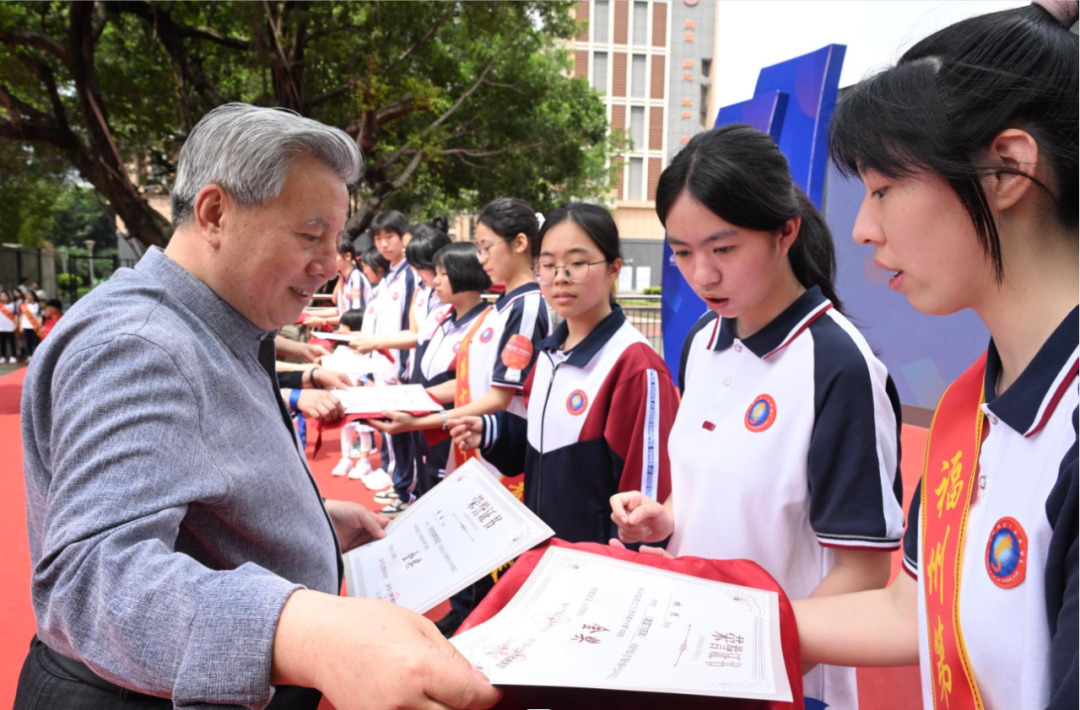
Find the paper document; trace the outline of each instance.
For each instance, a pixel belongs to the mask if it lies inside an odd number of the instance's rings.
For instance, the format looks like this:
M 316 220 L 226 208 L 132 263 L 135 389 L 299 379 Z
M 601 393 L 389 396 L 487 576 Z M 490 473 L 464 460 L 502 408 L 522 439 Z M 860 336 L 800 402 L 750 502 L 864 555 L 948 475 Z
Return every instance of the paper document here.
M 384 411 L 398 411 L 416 414 L 425 414 L 441 410 L 442 406 L 431 397 L 422 385 L 404 385 L 357 387 L 333 390 L 334 394 L 344 406 L 346 415 L 363 415 L 369 418 L 379 418 Z
M 423 613 L 553 535 L 553 531 L 519 501 L 481 465 L 473 459 L 455 471 L 405 510 L 386 528 L 387 537 L 362 546 L 345 554 L 347 591 L 349 596 L 381 599 Z
M 361 335 L 359 332 L 348 332 L 344 333 L 336 332 L 318 332 L 315 337 L 327 340 L 348 343 L 355 339 Z
M 369 374 L 384 374 L 393 372 L 395 368 L 392 362 L 383 357 L 373 357 L 359 354 L 350 350 L 346 347 L 337 347 L 333 353 L 322 358 L 320 365 L 327 369 L 348 374 L 354 377 Z
M 566 548 L 551 547 L 513 599 L 492 619 L 451 639 L 456 648 L 495 684 L 599 688 L 789 701 L 792 697 L 781 649 L 777 593 L 725 584 Z

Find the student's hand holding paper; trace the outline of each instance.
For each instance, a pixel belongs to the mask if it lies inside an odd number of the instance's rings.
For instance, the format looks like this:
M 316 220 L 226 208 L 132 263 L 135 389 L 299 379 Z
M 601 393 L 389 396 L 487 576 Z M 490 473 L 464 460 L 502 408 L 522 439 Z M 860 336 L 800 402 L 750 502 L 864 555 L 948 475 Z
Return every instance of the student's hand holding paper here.
M 612 510 L 611 519 L 618 527 L 618 535 L 620 540 L 626 543 L 647 542 L 658 542 L 670 536 L 674 530 L 674 520 L 669 510 L 663 505 L 646 496 L 639 491 L 630 491 L 613 495 L 610 500 Z
M 454 444 L 463 451 L 467 451 L 479 448 L 481 442 L 483 426 L 481 417 L 467 416 L 448 420 L 448 432 L 454 440 Z

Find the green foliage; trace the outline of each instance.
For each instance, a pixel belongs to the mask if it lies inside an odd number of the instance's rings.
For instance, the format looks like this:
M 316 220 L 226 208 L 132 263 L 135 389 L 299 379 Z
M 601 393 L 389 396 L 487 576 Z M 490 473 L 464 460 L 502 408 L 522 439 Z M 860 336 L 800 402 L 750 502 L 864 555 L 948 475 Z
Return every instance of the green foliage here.
M 96 2 L 86 25 L 93 40 L 93 61 L 89 76 L 70 43 L 79 10 L 85 18 L 87 4 L 0 2 L 0 88 L 23 105 L 0 103 L 0 134 L 24 142 L 15 126 L 65 124 L 72 138 L 62 140 L 45 130 L 35 144 L 49 143 L 103 193 L 140 240 L 152 237 L 136 231 L 162 229 L 138 217 L 136 191 L 117 191 L 103 172 L 91 175 L 101 155 L 113 159 L 110 139 L 136 187 L 168 191 L 182 141 L 201 115 L 229 100 L 288 108 L 350 132 L 364 151 L 368 169 L 358 191 L 358 211 L 348 226 L 356 234 L 376 210 L 395 207 L 418 217 L 475 210 L 493 197 L 517 195 L 543 212 L 568 199 L 603 198 L 615 182 L 610 159 L 627 148 L 623 131 L 609 135 L 603 102 L 583 78 L 570 78 L 571 61 L 565 43 L 577 33 L 570 2 L 376 2 L 258 3 L 226 2 Z M 58 92 L 51 99 L 47 84 L 31 66 L 36 60 L 55 75 Z M 42 214 L 22 219 L 34 233 L 53 233 Z M 100 104 L 108 135 L 102 134 L 89 100 Z M 26 31 L 56 43 L 25 42 Z M 85 221 L 82 226 L 60 225 L 63 232 L 90 229 Z
M 56 278 L 59 289 L 66 292 L 72 291 L 83 285 L 83 281 L 82 277 L 76 274 L 66 273 L 58 273 Z
M 645 288 L 643 292 L 644 295 L 662 295 L 662 288 L 659 286 L 651 286 Z

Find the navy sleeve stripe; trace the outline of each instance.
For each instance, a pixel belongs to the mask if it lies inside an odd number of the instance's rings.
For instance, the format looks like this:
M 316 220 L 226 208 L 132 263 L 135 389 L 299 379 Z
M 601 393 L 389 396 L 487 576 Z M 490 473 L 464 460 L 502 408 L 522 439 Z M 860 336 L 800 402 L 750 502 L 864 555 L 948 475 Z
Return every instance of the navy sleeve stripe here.
M 922 481 L 920 480 L 915 489 L 909 507 L 907 526 L 903 537 L 904 559 L 905 564 L 909 566 L 911 572 L 917 575 L 919 567 L 919 536 L 921 501 L 921 487 Z
M 692 346 L 698 334 L 708 325 L 718 320 L 718 314 L 710 310 L 705 313 L 693 326 L 685 338 L 680 360 L 678 386 L 681 395 L 685 393 L 686 381 L 687 366 Z
M 900 409 L 898 396 L 885 368 L 873 354 L 861 335 L 842 314 L 830 309 L 810 324 L 808 329 L 814 344 L 814 406 L 815 418 L 808 459 L 811 525 L 818 537 L 830 540 L 899 541 L 903 530 L 903 513 L 900 504 L 902 485 L 899 469 Z

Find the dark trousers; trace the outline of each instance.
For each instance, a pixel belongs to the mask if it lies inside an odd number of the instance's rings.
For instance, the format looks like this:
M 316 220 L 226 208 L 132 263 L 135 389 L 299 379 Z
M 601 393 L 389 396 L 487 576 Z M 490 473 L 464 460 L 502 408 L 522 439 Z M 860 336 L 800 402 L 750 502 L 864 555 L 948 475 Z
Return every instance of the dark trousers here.
M 0 332 L 0 358 L 12 358 L 17 356 L 17 346 L 14 332 Z
M 24 350 L 27 357 L 32 356 L 41 340 L 33 329 L 23 329 L 24 341 L 25 345 Z
M 35 637 L 19 677 L 13 710 L 172 710 L 172 700 L 135 693 L 122 695 L 93 687 L 74 678 L 59 666 L 43 643 Z M 289 686 L 282 686 L 278 687 L 267 710 L 316 710 L 321 699 L 321 693 L 312 689 Z

